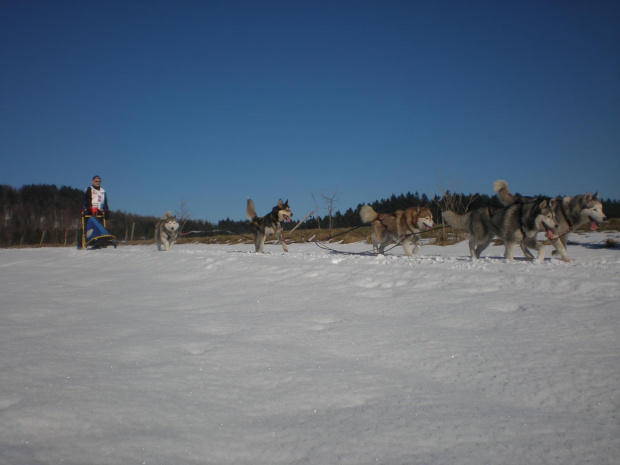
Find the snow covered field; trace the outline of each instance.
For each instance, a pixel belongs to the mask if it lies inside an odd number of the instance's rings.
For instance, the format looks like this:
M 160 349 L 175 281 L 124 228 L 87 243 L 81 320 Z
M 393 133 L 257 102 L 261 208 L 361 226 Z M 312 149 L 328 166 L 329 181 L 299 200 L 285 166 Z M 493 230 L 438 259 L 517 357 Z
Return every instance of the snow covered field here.
M 465 242 L 447 247 L 424 246 L 417 258 L 406 258 L 400 247 L 383 256 L 333 254 L 312 244 L 292 244 L 287 255 L 276 245 L 267 245 L 265 255 L 254 254 L 252 245 L 182 245 L 165 254 L 153 246 L 130 246 L 94 251 L 56 248 L 0 250 L 0 464 L 96 464 L 236 464 L 473 464 L 620 464 L 620 250 L 600 247 L 606 237 L 620 238 L 619 233 L 571 236 L 568 252 L 575 261 L 504 262 L 502 247 L 489 247 L 486 259 L 471 263 Z M 370 245 L 331 245 L 341 251 L 368 251 Z

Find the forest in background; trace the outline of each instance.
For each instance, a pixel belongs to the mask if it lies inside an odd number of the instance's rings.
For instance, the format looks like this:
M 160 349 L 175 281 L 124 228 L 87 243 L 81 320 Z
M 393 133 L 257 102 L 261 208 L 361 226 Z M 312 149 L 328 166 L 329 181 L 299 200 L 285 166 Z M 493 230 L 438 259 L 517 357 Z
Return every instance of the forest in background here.
M 83 190 L 64 186 L 59 188 L 54 185 L 26 185 L 17 189 L 7 185 L 0 185 L 0 247 L 43 245 L 75 245 L 81 232 L 81 214 L 84 196 Z M 499 206 L 497 198 L 482 194 L 455 194 L 447 192 L 442 196 L 429 197 L 425 194 L 408 192 L 372 202 L 372 207 L 379 212 L 392 212 L 418 205 L 429 205 L 436 223 L 441 221 L 441 210 L 447 207 L 458 212 L 485 206 Z M 115 210 L 111 210 L 106 229 L 121 242 L 153 239 L 156 221 L 160 218 Z M 251 234 L 250 222 L 224 219 L 215 224 L 209 221 L 186 218 L 182 212 L 176 212 L 182 228 L 181 234 L 203 236 L 213 234 Z M 331 214 L 307 219 L 298 229 L 352 228 L 361 225 L 359 211 L 361 203 L 355 209 L 349 208 L 343 213 L 336 211 Z M 604 211 L 609 218 L 620 218 L 620 201 L 607 199 L 603 203 Z

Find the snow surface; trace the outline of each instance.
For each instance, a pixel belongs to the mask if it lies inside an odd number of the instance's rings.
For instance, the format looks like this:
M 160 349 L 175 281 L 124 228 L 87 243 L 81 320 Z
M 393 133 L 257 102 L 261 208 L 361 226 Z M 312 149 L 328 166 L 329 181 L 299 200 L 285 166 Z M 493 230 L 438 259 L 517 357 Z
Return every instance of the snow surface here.
M 310 244 L 292 244 L 287 255 L 277 245 L 267 245 L 265 255 L 253 254 L 253 245 L 181 245 L 168 252 L 157 252 L 155 246 L 126 246 L 95 251 L 55 248 L 0 250 L 0 464 L 177 464 L 620 464 L 620 379 L 619 304 L 620 251 L 599 245 L 611 234 L 572 235 L 568 253 L 575 261 L 505 262 L 502 247 L 489 247 L 486 258 L 476 263 L 469 260 L 466 241 L 449 247 L 424 246 L 416 258 L 407 258 L 400 247 L 383 256 L 337 254 Z M 369 251 L 368 244 L 330 245 L 347 252 Z

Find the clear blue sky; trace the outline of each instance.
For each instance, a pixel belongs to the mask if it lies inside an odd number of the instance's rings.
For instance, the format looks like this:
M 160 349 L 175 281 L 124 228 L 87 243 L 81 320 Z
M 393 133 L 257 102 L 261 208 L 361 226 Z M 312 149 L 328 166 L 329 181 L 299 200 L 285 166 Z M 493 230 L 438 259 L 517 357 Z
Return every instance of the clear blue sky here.
M 167 210 L 179 210 L 182 201 L 196 220 L 244 219 L 247 196 L 254 198 L 259 214 L 267 213 L 280 197 L 288 198 L 297 220 L 313 209 L 313 193 L 325 215 L 323 196 L 335 196 L 338 211 L 407 191 L 435 195 L 446 189 L 493 194 L 492 182 L 505 178 L 513 191 L 525 194 L 570 195 L 599 190 L 603 198 L 620 199 L 620 1 L 320 1 L 150 1 L 36 1 L 0 0 L 0 183 L 15 186 L 43 183 L 85 188 L 94 174 L 101 175 L 113 209 L 160 217 Z

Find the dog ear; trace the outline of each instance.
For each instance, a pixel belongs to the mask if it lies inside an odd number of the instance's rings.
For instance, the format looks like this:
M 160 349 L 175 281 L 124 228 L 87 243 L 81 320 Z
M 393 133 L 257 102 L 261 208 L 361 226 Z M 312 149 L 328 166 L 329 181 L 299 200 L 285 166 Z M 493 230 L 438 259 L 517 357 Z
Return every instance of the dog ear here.
M 277 205 L 279 206 L 277 207 L 281 207 L 283 206 L 283 202 L 281 198 L 280 198 Z
M 590 192 L 588 192 L 584 195 L 583 202 L 584 205 L 588 203 L 592 198 L 592 196 Z
M 600 198 L 598 190 L 594 195 L 593 197 L 593 201 L 594 200 L 600 201 Z
M 416 207 L 416 213 L 419 214 L 420 214 L 420 207 L 418 204 Z

